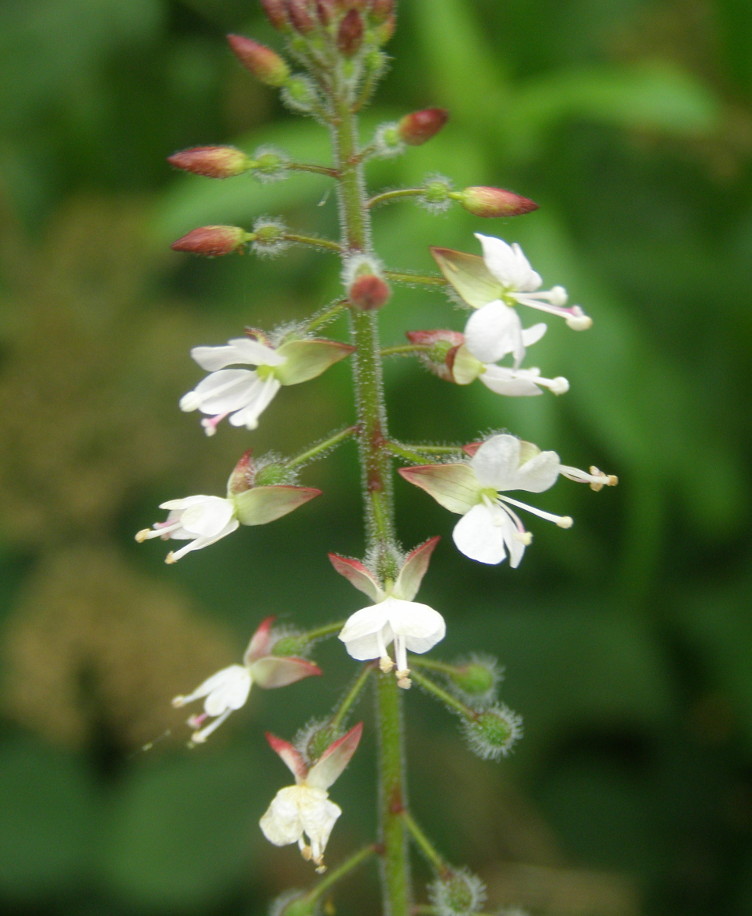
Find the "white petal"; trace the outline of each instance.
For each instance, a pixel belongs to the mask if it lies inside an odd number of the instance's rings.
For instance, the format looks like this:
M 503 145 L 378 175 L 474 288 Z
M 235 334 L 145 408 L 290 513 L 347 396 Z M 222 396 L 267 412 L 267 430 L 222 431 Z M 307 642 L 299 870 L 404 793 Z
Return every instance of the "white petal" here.
M 476 452 L 471 461 L 471 465 L 482 487 L 492 487 L 498 491 L 514 488 L 506 484 L 511 480 L 519 467 L 520 459 L 520 441 L 517 437 L 505 434 L 492 437 L 482 444 Z
M 324 790 L 307 787 L 299 787 L 306 790 L 305 794 L 301 794 L 299 806 L 304 832 L 310 840 L 312 851 L 312 858 L 315 863 L 319 862 L 324 853 L 331 832 L 336 821 L 342 813 L 338 805 L 329 800 Z
M 205 712 L 211 716 L 218 716 L 228 710 L 236 710 L 241 708 L 245 703 L 249 695 L 252 684 L 252 680 L 249 672 L 244 666 L 234 665 L 220 673 L 225 676 L 213 685 L 209 692 L 204 705 Z
M 388 606 L 389 619 L 392 631 L 397 636 L 403 637 L 407 649 L 420 654 L 429 650 L 444 637 L 446 630 L 443 616 L 429 606 L 421 603 L 394 598 L 386 598 L 383 604 Z
M 486 504 L 478 504 L 459 520 L 453 531 L 454 542 L 461 553 L 473 560 L 486 564 L 495 565 L 503 561 L 506 557 L 505 542 L 505 534 L 509 534 L 509 525 L 514 532 L 514 525 L 506 514 L 502 513 L 507 518 L 507 526 Z
M 299 804 L 300 786 L 289 786 L 279 790 L 265 813 L 260 820 L 260 827 L 266 838 L 275 845 L 282 846 L 298 841 L 302 837 L 303 829 L 299 811 Z
M 533 396 L 543 394 L 542 390 L 535 384 L 534 376 L 529 373 L 525 374 L 525 370 L 513 370 L 508 368 L 495 366 L 487 366 L 486 371 L 480 377 L 481 382 L 492 391 L 498 394 L 508 396 Z
M 278 365 L 284 362 L 284 357 L 280 357 L 274 349 L 249 338 L 237 338 L 229 341 L 227 345 L 212 347 L 208 346 L 196 347 L 191 350 L 191 356 L 202 368 L 208 371 L 215 371 L 234 364 L 263 365 Z
M 182 410 L 187 411 L 198 409 L 209 415 L 223 414 L 243 408 L 257 397 L 257 393 L 263 384 L 255 371 L 243 369 L 223 369 L 207 375 L 191 392 L 182 397 L 179 403 Z
M 230 524 L 234 512 L 234 508 L 230 500 L 212 496 L 207 496 L 200 502 L 189 506 L 181 512 L 180 519 L 183 530 L 191 537 L 200 536 L 208 538 L 214 538 Z M 179 537 L 179 533 L 172 536 Z
M 483 363 L 494 363 L 509 353 L 513 353 L 518 362 L 524 357 L 524 349 L 521 324 L 516 310 L 496 299 L 476 311 L 470 317 L 465 328 L 465 344 L 470 352 Z
M 497 488 L 501 490 L 520 489 L 530 492 L 542 492 L 550 488 L 557 481 L 560 465 L 560 460 L 557 453 L 549 450 L 541 452 L 520 466 L 510 477 L 506 486 Z
M 281 387 L 280 381 L 271 376 L 256 384 L 252 393 L 252 399 L 241 408 L 233 413 L 229 419 L 230 424 L 236 427 L 244 426 L 251 431 L 258 426 L 258 418 L 274 397 Z
M 484 261 L 488 269 L 497 280 L 508 290 L 521 291 L 532 291 L 538 289 L 542 281 L 539 275 L 531 267 L 520 246 L 516 243 L 510 245 L 500 239 L 476 233 L 476 237 L 481 242 Z
M 365 660 L 379 658 L 384 654 L 385 648 L 393 640 L 393 633 L 390 629 L 383 601 L 378 604 L 361 609 L 350 616 L 338 637 L 345 644 L 348 654 L 357 660 Z
M 541 322 L 522 330 L 522 340 L 525 347 L 529 347 L 541 339 L 545 334 L 547 330 L 547 325 L 543 322 Z

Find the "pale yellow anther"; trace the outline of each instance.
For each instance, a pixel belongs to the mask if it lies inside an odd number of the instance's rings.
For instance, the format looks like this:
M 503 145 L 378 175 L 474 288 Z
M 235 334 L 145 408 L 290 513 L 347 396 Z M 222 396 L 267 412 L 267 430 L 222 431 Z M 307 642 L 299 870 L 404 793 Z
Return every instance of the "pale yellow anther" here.
M 398 687 L 405 689 L 410 689 L 412 682 L 409 676 L 410 672 L 408 668 L 403 670 L 399 670 L 395 672 Z

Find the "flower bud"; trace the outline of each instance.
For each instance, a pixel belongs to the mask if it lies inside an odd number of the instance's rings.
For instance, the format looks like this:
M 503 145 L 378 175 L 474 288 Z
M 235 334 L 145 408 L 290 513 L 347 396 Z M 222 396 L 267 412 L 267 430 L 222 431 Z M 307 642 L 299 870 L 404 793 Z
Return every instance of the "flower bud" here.
M 496 660 L 489 657 L 475 656 L 460 664 L 447 673 L 447 677 L 452 687 L 462 694 L 468 700 L 483 701 L 488 700 L 493 693 L 501 677 Z
M 452 191 L 451 182 L 443 176 L 439 175 L 435 175 L 427 178 L 423 189 L 423 195 L 418 199 L 423 206 L 430 211 L 435 213 L 442 212 L 450 207 L 453 192 Z
M 461 333 L 446 329 L 430 331 L 416 331 L 406 332 L 406 336 L 412 343 L 431 348 L 420 353 L 419 358 L 426 368 L 435 375 L 446 381 L 454 382 L 453 369 L 454 357 L 458 348 L 464 343 L 464 337 Z
M 309 900 L 307 892 L 294 889 L 285 892 L 272 902 L 269 911 L 269 916 L 318 916 L 321 911 L 318 902 Z
M 286 8 L 285 0 L 261 0 L 261 4 L 268 19 L 274 28 L 278 30 L 283 31 L 288 28 L 288 23 L 285 6 Z
M 429 897 L 439 916 L 470 916 L 479 912 L 486 898 L 486 889 L 482 879 L 463 868 L 438 876 L 428 887 Z
M 309 648 L 311 641 L 307 636 L 289 633 L 280 636 L 275 642 L 271 650 L 271 654 L 278 656 L 301 656 Z
M 249 170 L 252 166 L 252 162 L 245 153 L 233 147 L 217 146 L 206 146 L 182 150 L 168 157 L 167 161 L 172 165 L 180 169 L 196 174 L 212 178 L 224 178 L 233 177 Z
M 449 114 L 446 109 L 438 108 L 431 108 L 413 112 L 406 115 L 398 122 L 397 131 L 399 138 L 404 142 L 410 145 L 421 145 L 429 140 L 442 129 L 448 120 Z
M 470 749 L 478 756 L 484 759 L 497 760 L 508 755 L 516 741 L 522 736 L 522 718 L 501 703 L 478 713 L 463 723 L 463 730 Z
M 362 311 L 369 311 L 381 308 L 389 299 L 391 295 L 391 291 L 388 285 L 381 277 L 374 274 L 366 274 L 357 277 L 348 290 L 348 298 L 350 305 Z
M 522 215 L 538 208 L 538 204 L 531 200 L 508 190 L 498 188 L 481 186 L 479 187 L 469 187 L 459 192 L 455 192 L 451 196 L 460 202 L 464 209 L 477 216 L 486 218 L 495 217 L 508 217 Z
M 362 17 L 357 9 L 350 9 L 340 22 L 337 34 L 337 47 L 344 57 L 353 57 L 359 50 L 362 44 L 364 28 Z
M 287 0 L 287 13 L 291 24 L 294 30 L 303 35 L 307 34 L 316 28 L 316 23 L 313 17 L 308 0 Z
M 287 246 L 286 234 L 288 229 L 282 221 L 261 217 L 254 223 L 252 235 L 248 238 L 252 241 L 254 251 L 257 255 L 273 257 L 282 252 Z
M 230 34 L 227 39 L 231 49 L 242 65 L 247 69 L 261 82 L 269 86 L 279 87 L 285 84 L 290 74 L 289 68 L 286 62 L 273 50 L 246 37 Z
M 394 14 L 394 0 L 370 0 L 370 14 L 375 23 L 382 23 Z
M 288 175 L 289 157 L 284 153 L 269 146 L 263 146 L 254 151 L 252 163 L 253 177 L 261 183 L 268 183 L 285 179 Z
M 331 720 L 315 720 L 308 723 L 296 737 L 296 742 L 308 759 L 312 761 L 318 760 L 332 743 L 342 736 L 343 730 L 332 726 Z
M 282 96 L 283 101 L 293 110 L 308 113 L 312 111 L 318 103 L 318 98 L 316 90 L 313 83 L 305 76 L 298 75 L 290 78 L 285 85 Z
M 325 27 L 331 23 L 335 11 L 333 0 L 317 0 L 315 1 L 317 15 L 320 23 Z
M 178 251 L 184 251 L 208 257 L 213 257 L 231 254 L 241 250 L 249 239 L 248 233 L 240 227 L 221 226 L 206 226 L 195 229 L 171 244 L 172 249 Z

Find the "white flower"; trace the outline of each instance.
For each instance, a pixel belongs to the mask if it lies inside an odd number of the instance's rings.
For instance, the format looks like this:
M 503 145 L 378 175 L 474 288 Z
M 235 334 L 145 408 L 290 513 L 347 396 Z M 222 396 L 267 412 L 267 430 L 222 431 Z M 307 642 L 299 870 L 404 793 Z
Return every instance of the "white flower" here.
M 375 603 L 357 611 L 349 617 L 338 637 L 345 645 L 349 655 L 358 660 L 379 659 L 381 670 L 386 673 L 396 668 L 397 685 L 407 689 L 410 685 L 407 650 L 420 654 L 427 652 L 445 636 L 445 623 L 441 615 L 429 606 L 412 600 L 417 593 L 439 538 L 433 537 L 408 553 L 395 580 L 388 580 L 383 584 L 375 573 L 359 561 L 332 554 L 328 555 L 336 571 L 349 580 L 354 587 L 368 595 Z M 388 656 L 387 649 L 394 642 L 395 662 Z
M 589 328 L 593 323 L 579 306 L 567 306 L 567 292 L 562 286 L 556 286 L 544 292 L 539 289 L 542 282 L 540 275 L 534 271 L 517 242 L 511 245 L 497 238 L 476 234 L 483 248 L 483 258 L 448 249 L 434 248 L 432 253 L 446 279 L 465 303 L 477 310 L 468 320 L 465 331 L 466 343 L 471 353 L 484 363 L 493 363 L 509 352 L 513 353 L 518 365 L 524 355 L 521 324 L 515 306 L 524 305 L 563 317 L 570 328 L 580 331 Z
M 207 435 L 213 435 L 219 422 L 228 415 L 230 424 L 237 427 L 244 426 L 251 431 L 257 427 L 259 416 L 275 396 L 282 384 L 274 373 L 274 368 L 284 363 L 286 359 L 270 347 L 249 338 L 237 338 L 229 341 L 227 345 L 214 347 L 196 347 L 191 350 L 191 356 L 201 367 L 210 373 L 193 390 L 182 397 L 179 404 L 182 411 L 192 411 L 197 409 L 211 416 L 201 421 Z M 255 365 L 255 370 L 225 368 L 237 364 Z
M 558 377 L 551 379 L 541 376 L 539 368 L 522 369 L 519 364 L 525 348 L 540 340 L 547 330 L 546 324 L 540 323 L 526 329 L 520 329 L 519 348 L 515 351 L 516 343 L 511 340 L 507 341 L 510 348 L 504 351 L 499 358 L 515 352 L 515 359 L 512 366 L 500 366 L 493 363 L 484 363 L 473 354 L 467 344 L 460 345 L 453 354 L 452 367 L 452 379 L 459 384 L 468 384 L 477 378 L 487 387 L 495 393 L 508 396 L 532 396 L 542 394 L 545 387 L 555 394 L 562 394 L 569 390 L 569 384 L 566 378 Z
M 509 244 L 500 239 L 476 233 L 476 238 L 481 242 L 484 263 L 489 272 L 502 287 L 502 298 L 510 304 L 526 305 L 564 318 L 568 326 L 575 330 L 586 330 L 592 325 L 592 321 L 579 306 L 566 307 L 568 296 L 563 286 L 555 286 L 547 291 L 539 291 L 542 281 L 539 274 L 533 270 L 518 243 Z
M 349 655 L 358 660 L 379 659 L 381 670 L 385 672 L 391 671 L 396 666 L 396 674 L 399 686 L 410 687 L 407 650 L 420 654 L 427 652 L 445 636 L 445 622 L 439 613 L 427 605 L 388 595 L 376 604 L 363 608 L 350 616 L 338 637 L 345 645 Z M 388 656 L 387 647 L 394 642 L 395 662 Z
M 196 495 L 180 499 L 170 500 L 160 504 L 160 508 L 168 510 L 169 514 L 165 521 L 155 523 L 152 529 L 145 529 L 138 532 L 135 537 L 138 542 L 157 537 L 164 539 L 189 540 L 188 544 L 176 551 L 172 551 L 167 555 L 166 562 L 173 563 L 189 552 L 206 547 L 236 530 L 239 526 L 234 502 L 230 499 L 213 496 Z
M 266 838 L 275 845 L 282 846 L 297 842 L 304 858 L 312 860 L 317 866 L 317 871 L 324 871 L 323 856 L 332 828 L 342 812 L 340 807 L 328 799 L 328 792 L 324 789 L 302 784 L 281 788 L 260 820 L 260 827 Z
M 361 722 L 341 738 L 331 744 L 312 767 L 307 766 L 300 752 L 290 744 L 268 733 L 267 740 L 295 776 L 296 784 L 279 790 L 260 821 L 260 827 L 266 838 L 275 845 L 280 846 L 297 843 L 304 858 L 313 862 L 319 874 L 327 869 L 323 861 L 325 849 L 334 824 L 342 812 L 339 806 L 329 800 L 327 791 L 347 765 L 356 749 L 362 733 Z
M 205 698 L 203 714 L 191 717 L 188 721 L 189 726 L 196 729 L 191 737 L 191 744 L 203 743 L 213 731 L 221 725 L 232 712 L 241 708 L 245 703 L 249 695 L 253 681 L 250 669 L 246 666 L 235 664 L 216 672 L 196 688 L 191 694 L 184 696 L 177 696 L 171 701 L 174 707 L 181 707 L 195 700 Z M 214 719 L 206 728 L 200 728 L 207 719 Z
M 196 347 L 191 350 L 191 355 L 196 362 L 210 373 L 193 390 L 182 397 L 179 403 L 183 411 L 199 410 L 209 416 L 201 422 L 208 436 L 213 435 L 220 421 L 228 416 L 231 425 L 252 430 L 257 427 L 259 417 L 272 400 L 281 386 L 298 384 L 318 376 L 334 363 L 348 356 L 354 348 L 350 345 L 323 339 L 289 339 L 275 349 L 255 339 L 246 337 L 231 339 L 227 345 L 212 347 Z M 255 369 L 225 368 L 232 365 L 253 365 Z
M 318 666 L 305 659 L 293 656 L 272 655 L 272 651 L 275 641 L 272 632 L 273 617 L 267 617 L 259 626 L 253 635 L 244 654 L 242 665 L 234 664 L 215 673 L 199 685 L 191 694 L 177 696 L 171 701 L 174 707 L 179 708 L 199 699 L 205 698 L 203 713 L 191 717 L 188 721 L 189 726 L 196 729 L 191 737 L 191 744 L 202 743 L 226 720 L 230 713 L 241 708 L 247 700 L 253 683 L 267 689 L 286 686 L 311 675 L 318 675 L 322 673 Z M 203 727 L 208 718 L 214 720 L 208 726 Z
M 499 564 L 509 555 L 511 567 L 517 567 L 532 537 L 512 507 L 525 509 L 564 528 L 572 526 L 572 519 L 567 516 L 557 516 L 526 504 L 506 495 L 506 491 L 522 489 L 531 492 L 542 492 L 552 487 L 560 472 L 559 456 L 553 451 L 542 452 L 535 446 L 507 434 L 492 437 L 480 446 L 469 463 L 461 463 L 402 468 L 399 473 L 410 482 L 424 489 L 446 508 L 463 516 L 454 528 L 453 538 L 458 549 L 471 559 L 488 564 Z
M 524 490 L 537 493 L 549 489 L 557 480 L 560 465 L 559 456 L 551 450 L 523 456 L 521 440 L 509 435 L 494 436 L 481 446 L 469 462 L 479 484 L 478 495 L 479 499 L 463 516 L 454 528 L 453 536 L 457 549 L 470 558 L 488 564 L 499 564 L 509 552 L 510 565 L 515 568 L 519 565 L 526 547 L 533 539 L 512 507 L 524 508 L 565 528 L 571 526 L 572 518 L 555 516 L 504 495 L 508 490 Z

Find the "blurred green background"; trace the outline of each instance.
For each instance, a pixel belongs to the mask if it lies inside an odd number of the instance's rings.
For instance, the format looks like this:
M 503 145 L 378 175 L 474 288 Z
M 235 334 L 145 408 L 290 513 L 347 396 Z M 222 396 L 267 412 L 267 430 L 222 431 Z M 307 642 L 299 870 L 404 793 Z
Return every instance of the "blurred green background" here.
M 742 0 L 403 0 L 391 68 L 364 128 L 434 104 L 451 110 L 450 124 L 430 144 L 370 168 L 373 188 L 408 185 L 435 171 L 464 184 L 504 185 L 537 200 L 541 210 L 516 220 L 484 221 L 458 210 L 436 218 L 408 203 L 375 212 L 376 248 L 389 266 L 432 270 L 429 244 L 477 251 L 474 230 L 520 241 L 547 286 L 561 282 L 595 319 L 592 331 L 576 335 L 554 320 L 536 358 L 547 373 L 570 377 L 568 395 L 504 401 L 478 385 L 457 390 L 402 360 L 386 367 L 393 431 L 406 439 L 462 440 L 502 426 L 581 467 L 593 463 L 620 476 L 620 488 L 596 494 L 563 481 L 539 503 L 577 518 L 570 533 L 532 520 L 535 542 L 519 570 L 481 567 L 456 554 L 449 535 L 455 520 L 418 490 L 397 483 L 404 545 L 445 535 L 422 593 L 448 620 L 448 636 L 434 654 L 449 660 L 478 648 L 498 656 L 507 670 L 501 698 L 525 717 L 526 735 L 509 761 L 482 763 L 461 743 L 456 721 L 414 689 L 407 697 L 411 793 L 417 817 L 453 861 L 482 873 L 495 906 L 518 904 L 537 916 L 694 916 L 752 913 L 752 620 L 750 616 L 748 380 L 752 235 L 752 7 Z M 349 446 L 305 471 L 303 483 L 324 489 L 324 497 L 266 528 L 248 529 L 167 569 L 162 543 L 137 546 L 132 533 L 160 518 L 159 501 L 195 493 L 218 493 L 243 449 L 289 453 L 351 419 L 348 364 L 339 365 L 311 384 L 283 391 L 252 435 L 224 427 L 211 442 L 176 402 L 202 375 L 187 355 L 192 344 L 220 344 L 249 324 L 263 327 L 304 316 L 337 293 L 335 260 L 295 249 L 278 262 L 242 257 L 206 261 L 170 252 L 168 243 L 196 226 L 280 214 L 299 231 L 334 235 L 337 216 L 326 180 L 306 175 L 262 187 L 249 178 L 218 182 L 173 172 L 163 160 L 176 149 L 210 143 L 274 144 L 305 160 L 326 162 L 326 138 L 315 124 L 292 117 L 231 58 L 223 38 L 231 30 L 282 47 L 252 0 L 5 0 L 0 7 L 0 497 L 4 510 L 0 565 L 3 735 L 0 744 L 0 903 L 8 914 L 262 914 L 273 896 L 313 878 L 292 847 L 279 851 L 263 841 L 256 820 L 289 774 L 260 737 L 265 728 L 289 738 L 312 716 L 325 716 L 354 669 L 329 642 L 315 654 L 329 676 L 281 691 L 261 692 L 201 749 L 186 750 L 184 716 L 170 709 L 168 699 L 238 658 L 252 629 L 268 613 L 301 627 L 338 619 L 361 605 L 349 585 L 331 573 L 324 551 L 360 555 L 362 540 L 354 452 Z M 345 811 L 329 845 L 332 863 L 373 835 L 373 740 L 370 736 L 333 793 Z M 441 295 L 401 289 L 383 313 L 385 342 L 398 343 L 407 329 L 462 325 L 463 319 Z M 342 887 L 337 913 L 377 914 L 374 868 Z M 367 700 L 357 713 L 371 723 Z

